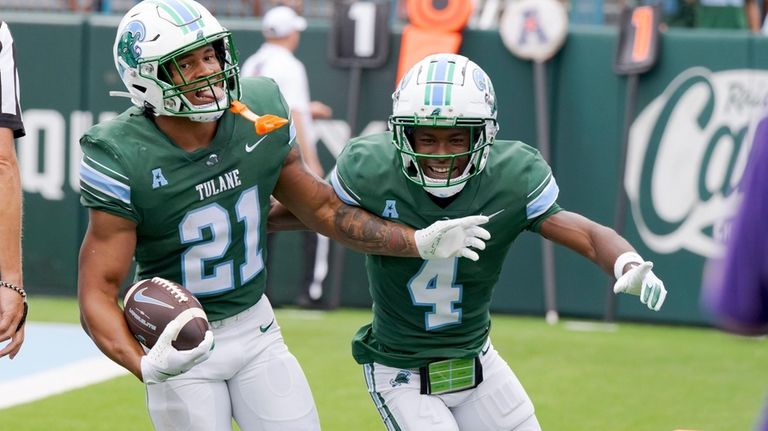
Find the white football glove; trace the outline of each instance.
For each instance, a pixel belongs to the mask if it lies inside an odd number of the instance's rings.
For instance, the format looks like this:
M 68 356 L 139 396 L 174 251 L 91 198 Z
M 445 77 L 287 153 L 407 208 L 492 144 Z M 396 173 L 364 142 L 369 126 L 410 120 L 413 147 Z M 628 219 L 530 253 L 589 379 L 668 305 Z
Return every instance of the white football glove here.
M 189 370 L 194 366 L 208 359 L 213 348 L 213 333 L 208 329 L 202 342 L 194 349 L 179 351 L 172 346 L 172 342 L 178 335 L 182 328 L 180 320 L 173 320 L 168 324 L 159 337 L 155 345 L 141 359 L 141 367 L 142 379 L 145 384 L 156 384 L 183 373 Z
M 635 266 L 618 278 L 613 287 L 614 293 L 625 293 L 639 296 L 642 303 L 647 305 L 649 309 L 656 311 L 660 309 L 664 302 L 667 294 L 664 284 L 652 271 L 653 263 L 649 261 L 643 261 L 639 265 Z
M 489 221 L 489 216 L 477 215 L 454 219 L 440 220 L 423 229 L 417 230 L 414 235 L 417 248 L 422 259 L 426 260 L 439 258 L 464 257 L 474 261 L 479 259 L 478 253 L 471 249 L 485 250 L 485 241 L 491 238 L 490 232 L 478 226 Z

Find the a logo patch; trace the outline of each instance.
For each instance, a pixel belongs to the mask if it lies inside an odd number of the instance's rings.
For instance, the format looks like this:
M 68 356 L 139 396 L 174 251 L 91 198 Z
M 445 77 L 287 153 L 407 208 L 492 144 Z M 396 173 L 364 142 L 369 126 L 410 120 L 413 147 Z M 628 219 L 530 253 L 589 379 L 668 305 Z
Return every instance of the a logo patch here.
M 396 200 L 386 200 L 384 209 L 382 213 L 382 217 L 387 218 L 398 219 L 399 215 L 396 208 Z
M 394 378 L 389 381 L 392 387 L 396 387 L 401 385 L 410 383 L 411 372 L 407 370 L 400 370 Z
M 152 184 L 153 189 L 156 189 L 163 186 L 167 185 L 168 183 L 167 179 L 164 176 L 160 167 L 152 170 L 153 183 Z

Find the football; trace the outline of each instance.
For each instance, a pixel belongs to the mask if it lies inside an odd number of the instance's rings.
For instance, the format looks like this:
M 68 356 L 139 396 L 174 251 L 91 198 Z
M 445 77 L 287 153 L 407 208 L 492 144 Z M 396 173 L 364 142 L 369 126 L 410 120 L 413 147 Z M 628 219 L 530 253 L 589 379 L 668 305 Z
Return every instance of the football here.
M 206 315 L 201 305 L 192 293 L 177 283 L 158 277 L 142 280 L 132 285 L 127 292 L 124 299 L 124 316 L 130 330 L 136 339 L 144 346 L 151 349 L 166 326 L 173 320 L 179 320 L 182 325 L 180 331 L 172 343 L 173 347 L 179 350 L 188 350 L 197 346 L 204 338 L 209 325 Z

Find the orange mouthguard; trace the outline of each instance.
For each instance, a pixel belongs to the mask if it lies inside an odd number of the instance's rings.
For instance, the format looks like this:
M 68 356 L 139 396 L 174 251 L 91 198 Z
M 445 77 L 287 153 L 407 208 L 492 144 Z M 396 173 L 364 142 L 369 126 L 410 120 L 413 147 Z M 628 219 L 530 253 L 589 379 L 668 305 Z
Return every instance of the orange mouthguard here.
M 282 127 L 288 123 L 288 120 L 272 114 L 268 114 L 260 116 L 254 113 L 244 104 L 234 99 L 231 103 L 230 109 L 233 113 L 238 114 L 245 118 L 245 119 L 254 123 L 256 132 L 259 136 L 273 131 Z

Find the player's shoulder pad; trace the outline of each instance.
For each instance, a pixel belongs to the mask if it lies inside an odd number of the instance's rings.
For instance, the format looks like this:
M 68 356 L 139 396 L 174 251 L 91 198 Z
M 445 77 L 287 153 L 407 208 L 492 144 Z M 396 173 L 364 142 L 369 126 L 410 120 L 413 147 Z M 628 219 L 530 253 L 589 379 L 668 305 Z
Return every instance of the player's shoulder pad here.
M 150 120 L 146 118 L 142 110 L 136 107 L 130 107 L 126 111 L 111 119 L 99 123 L 90 127 L 83 135 L 80 139 L 80 144 L 84 153 L 88 154 L 90 149 L 98 149 L 119 158 L 122 153 L 132 148 L 138 148 L 132 141 L 137 140 L 142 140 L 148 130 L 154 130 L 154 128 L 147 127 Z
M 241 88 L 242 92 L 241 97 L 241 101 L 247 105 L 253 112 L 260 115 L 267 114 L 271 114 L 287 118 L 289 110 L 276 82 L 271 78 L 263 76 L 245 77 L 240 80 Z
M 337 158 L 336 165 L 336 173 L 340 182 L 348 193 L 359 196 L 377 196 L 383 184 L 389 181 L 392 176 L 400 174 L 400 163 L 395 149 L 391 142 L 392 136 L 389 131 L 380 133 L 357 137 L 349 141 Z
M 337 158 L 337 170 L 342 179 L 350 185 L 361 186 L 368 184 L 375 186 L 377 179 L 385 178 L 393 172 L 399 171 L 400 162 L 396 159 L 397 153 L 391 142 L 393 136 L 389 131 L 357 137 L 349 141 Z
M 486 169 L 490 168 L 490 170 L 495 171 L 499 170 L 506 171 L 512 174 L 519 174 L 528 171 L 531 167 L 542 165 L 549 167 L 537 149 L 520 141 L 496 140 L 493 145 Z

